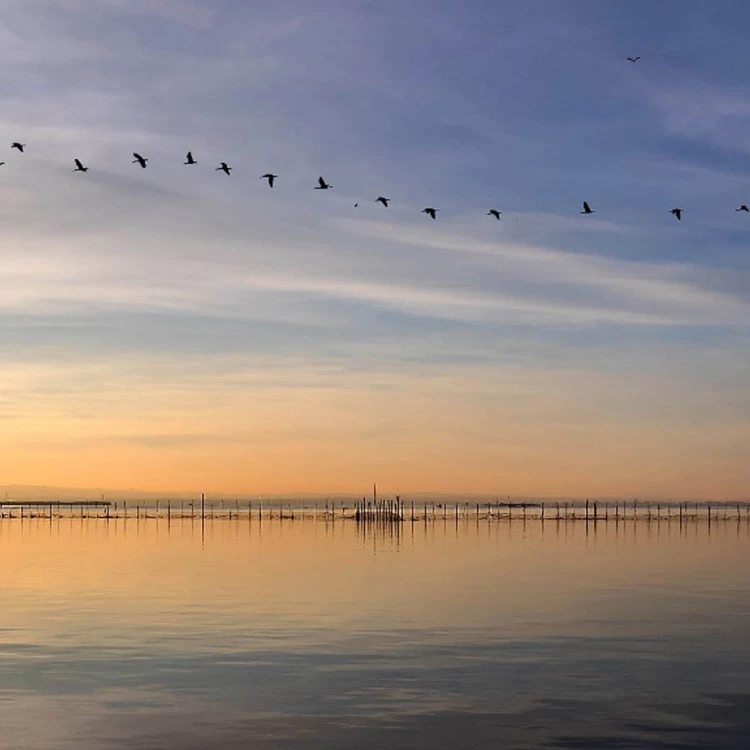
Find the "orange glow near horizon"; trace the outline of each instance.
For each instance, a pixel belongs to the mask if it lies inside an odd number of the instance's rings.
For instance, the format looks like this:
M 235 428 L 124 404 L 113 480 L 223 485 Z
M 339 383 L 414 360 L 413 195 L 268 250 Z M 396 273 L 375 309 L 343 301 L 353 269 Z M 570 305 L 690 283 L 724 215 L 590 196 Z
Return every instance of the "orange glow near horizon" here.
M 599 495 L 742 498 L 750 479 L 750 428 L 730 407 L 697 398 L 689 383 L 680 388 L 666 379 L 607 376 L 590 372 L 465 368 L 433 368 L 403 373 L 281 368 L 256 374 L 250 365 L 207 373 L 192 371 L 182 363 L 154 366 L 124 361 L 83 368 L 78 366 L 0 370 L 0 392 L 8 406 L 0 428 L 1 466 L 5 484 L 145 490 L 157 492 L 204 491 L 220 493 L 365 493 L 375 480 L 385 494 L 424 491 L 527 495 Z

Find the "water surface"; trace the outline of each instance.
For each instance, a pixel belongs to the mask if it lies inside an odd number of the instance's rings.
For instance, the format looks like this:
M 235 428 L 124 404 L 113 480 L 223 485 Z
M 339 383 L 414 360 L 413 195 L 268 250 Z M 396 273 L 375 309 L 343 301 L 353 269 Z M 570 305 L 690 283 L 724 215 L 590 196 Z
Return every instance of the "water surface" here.
M 585 524 L 579 521 L 428 521 L 366 531 L 350 520 L 201 520 L 0 519 L 0 748 L 41 748 L 383 748 L 507 747 L 512 748 L 746 748 L 750 739 L 750 526 L 744 518 L 711 524 L 670 521 Z

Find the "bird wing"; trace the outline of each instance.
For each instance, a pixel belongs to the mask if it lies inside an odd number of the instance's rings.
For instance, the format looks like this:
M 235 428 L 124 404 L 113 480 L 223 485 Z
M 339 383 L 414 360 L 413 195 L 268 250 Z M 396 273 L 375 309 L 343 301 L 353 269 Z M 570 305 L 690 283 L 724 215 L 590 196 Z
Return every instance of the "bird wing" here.
M 583 201 L 583 203 L 584 211 L 588 212 L 590 211 L 590 207 L 587 201 Z
M 79 168 L 83 168 L 83 166 L 81 162 L 78 158 L 75 158 L 74 161 L 77 167 Z
M 324 179 L 321 175 L 318 179 L 319 185 L 322 188 L 326 186 L 326 184 Z

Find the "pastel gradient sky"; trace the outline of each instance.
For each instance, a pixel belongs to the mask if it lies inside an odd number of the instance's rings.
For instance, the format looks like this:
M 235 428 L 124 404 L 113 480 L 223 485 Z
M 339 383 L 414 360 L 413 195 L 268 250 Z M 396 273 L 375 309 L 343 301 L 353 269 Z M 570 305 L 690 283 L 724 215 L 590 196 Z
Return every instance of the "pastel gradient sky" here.
M 453 1 L 57 0 L 4 0 L 0 31 L 0 289 L 0 474 L 3 482 L 218 492 L 363 492 L 376 479 L 384 491 L 500 492 L 504 494 L 746 498 L 750 479 L 750 216 L 733 210 L 750 199 L 750 7 L 744 2 Z M 151 158 L 146 171 L 129 162 L 134 149 Z M 281 175 L 273 191 L 257 178 L 268 170 Z M 328 192 L 312 190 L 319 173 L 335 186 Z M 92 168 L 86 175 L 70 173 L 76 156 Z M 224 159 L 235 168 L 230 178 L 213 170 Z M 427 205 L 441 209 L 435 222 L 418 212 Z M 584 198 L 597 210 L 593 217 L 578 214 Z M 393 199 L 389 210 L 372 202 L 380 193 Z M 504 211 L 501 223 L 485 216 L 492 206 Z M 24 155 L 8 149 L 15 139 L 28 145 Z M 668 214 L 675 205 L 685 209 L 681 224 Z M 189 148 L 199 165 L 181 165 Z

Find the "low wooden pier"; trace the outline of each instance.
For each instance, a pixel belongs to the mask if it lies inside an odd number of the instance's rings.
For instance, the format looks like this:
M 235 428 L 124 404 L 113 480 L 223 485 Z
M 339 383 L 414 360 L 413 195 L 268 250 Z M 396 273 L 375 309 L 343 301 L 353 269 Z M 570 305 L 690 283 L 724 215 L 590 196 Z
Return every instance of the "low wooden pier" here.
M 581 523 L 590 524 L 642 522 L 651 523 L 717 523 L 729 520 L 750 522 L 750 502 L 732 503 L 683 502 L 679 503 L 656 503 L 645 501 L 596 501 L 515 502 L 511 500 L 484 502 L 407 501 L 398 496 L 382 500 L 374 491 L 372 499 L 307 502 L 303 500 L 233 499 L 213 500 L 202 494 L 192 499 L 61 501 L 8 499 L 0 502 L 0 519 L 57 519 L 72 518 L 110 520 L 119 519 L 152 520 L 216 520 L 253 522 L 306 520 L 320 522 L 352 521 L 363 526 L 424 523 L 514 523 L 518 521 Z

